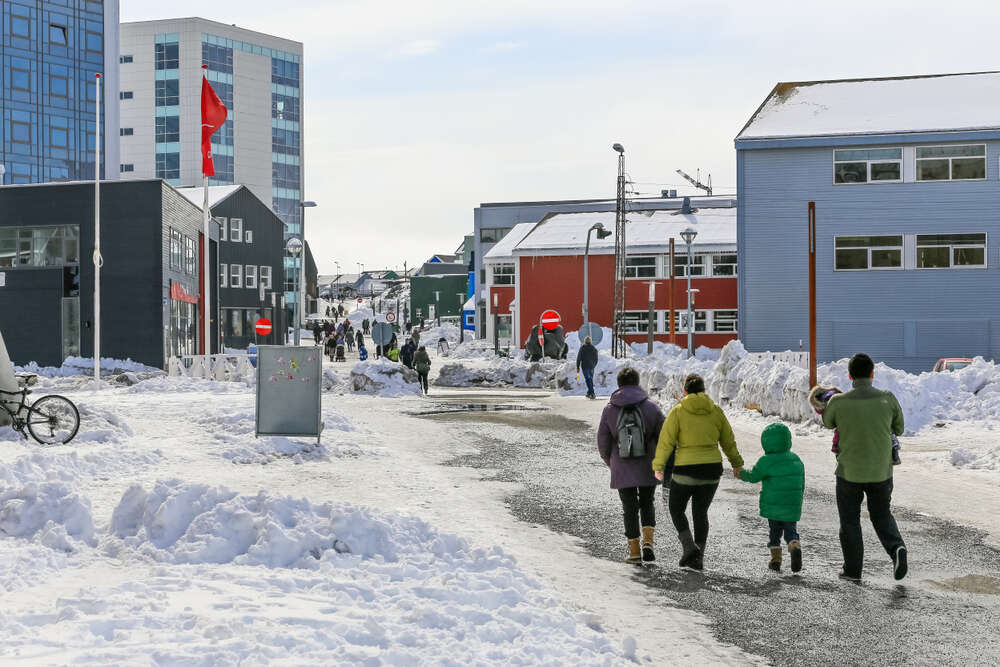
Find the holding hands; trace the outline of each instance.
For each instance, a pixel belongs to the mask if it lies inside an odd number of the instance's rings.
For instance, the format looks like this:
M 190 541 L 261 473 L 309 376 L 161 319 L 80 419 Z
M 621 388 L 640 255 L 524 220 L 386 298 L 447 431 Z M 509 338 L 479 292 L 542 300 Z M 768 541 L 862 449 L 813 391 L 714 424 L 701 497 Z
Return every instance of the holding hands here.
M 733 471 L 734 478 L 739 479 L 740 479 L 740 473 L 742 472 L 743 468 L 744 467 L 735 467 L 734 466 Z
M 657 480 L 662 481 L 664 480 L 664 472 L 661 470 L 656 470 L 658 471 L 654 471 L 654 476 L 655 476 Z

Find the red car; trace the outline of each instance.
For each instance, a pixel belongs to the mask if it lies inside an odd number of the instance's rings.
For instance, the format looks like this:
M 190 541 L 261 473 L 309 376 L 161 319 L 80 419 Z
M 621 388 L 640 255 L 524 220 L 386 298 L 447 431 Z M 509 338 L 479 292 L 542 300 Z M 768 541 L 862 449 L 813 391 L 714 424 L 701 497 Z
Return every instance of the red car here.
M 969 358 L 942 358 L 936 362 L 933 368 L 933 372 L 952 371 L 959 370 L 973 364 L 973 359 Z

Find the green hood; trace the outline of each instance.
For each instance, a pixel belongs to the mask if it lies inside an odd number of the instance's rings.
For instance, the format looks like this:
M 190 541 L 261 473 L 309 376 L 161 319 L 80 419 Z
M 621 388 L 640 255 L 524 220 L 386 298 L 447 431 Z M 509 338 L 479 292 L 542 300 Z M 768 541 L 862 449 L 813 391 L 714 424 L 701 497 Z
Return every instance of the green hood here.
M 692 394 L 688 394 L 681 400 L 680 404 L 685 411 L 697 415 L 703 415 L 710 414 L 715 406 L 711 398 L 703 392 Z
M 764 450 L 767 454 L 775 454 L 790 451 L 791 447 L 791 433 L 786 425 L 779 423 L 775 423 L 766 427 L 761 434 L 761 443 Z

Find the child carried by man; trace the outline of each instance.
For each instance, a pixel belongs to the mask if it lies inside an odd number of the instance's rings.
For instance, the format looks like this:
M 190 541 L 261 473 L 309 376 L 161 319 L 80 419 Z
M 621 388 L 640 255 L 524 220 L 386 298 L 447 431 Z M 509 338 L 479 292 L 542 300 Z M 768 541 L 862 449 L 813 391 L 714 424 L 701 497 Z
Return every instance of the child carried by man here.
M 809 398 L 809 402 L 818 414 L 822 415 L 830 399 L 837 394 L 843 393 L 839 388 L 833 387 L 816 386 L 810 391 Z M 900 456 L 900 444 L 895 434 L 891 434 L 892 458 L 893 465 L 900 465 L 901 461 Z M 833 440 L 831 450 L 835 455 L 839 454 L 839 431 L 834 429 Z

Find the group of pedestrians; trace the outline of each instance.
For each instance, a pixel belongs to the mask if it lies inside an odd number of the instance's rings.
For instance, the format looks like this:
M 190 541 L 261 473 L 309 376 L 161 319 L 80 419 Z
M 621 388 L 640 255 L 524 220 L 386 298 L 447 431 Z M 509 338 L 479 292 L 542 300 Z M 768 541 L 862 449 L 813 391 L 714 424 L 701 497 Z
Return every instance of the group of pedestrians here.
M 798 524 L 801 519 L 805 482 L 804 464 L 792 450 L 792 434 L 783 423 L 770 424 L 761 434 L 762 455 L 751 469 L 745 467 L 732 427 L 721 408 L 707 395 L 703 378 L 694 374 L 685 377 L 683 398 L 665 415 L 642 388 L 637 370 L 626 367 L 617 374 L 618 387 L 602 413 L 597 439 L 599 454 L 611 473 L 611 488 L 617 490 L 622 504 L 627 548 L 626 563 L 654 561 L 655 489 L 662 482 L 669 512 L 681 548 L 680 567 L 703 570 L 709 535 L 709 511 L 723 474 L 723 454 L 730 463 L 734 477 L 748 483 L 762 483 L 758 511 L 768 522 L 769 569 L 780 572 L 783 562 L 782 538 L 788 550 L 792 572 L 800 572 L 803 560 Z M 827 401 L 819 405 L 825 427 L 835 429 L 836 493 L 843 561 L 842 579 L 860 580 L 864 561 L 860 516 L 862 502 L 866 497 L 870 518 L 881 543 L 893 563 L 894 578 L 905 578 L 908 568 L 906 547 L 891 511 L 894 446 L 904 427 L 901 407 L 891 392 L 873 388 L 874 364 L 868 355 L 856 354 L 847 366 L 854 387 L 846 393 L 828 392 Z M 588 381 L 588 396 L 593 397 L 592 366 Z M 578 355 L 578 369 L 586 371 Z M 819 387 L 812 394 L 825 393 Z

